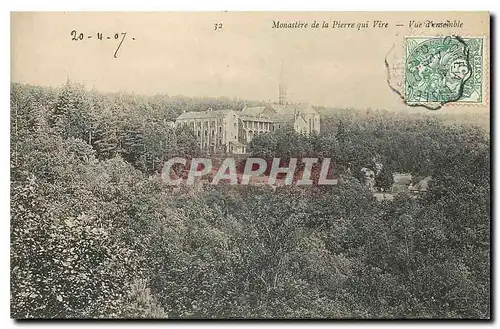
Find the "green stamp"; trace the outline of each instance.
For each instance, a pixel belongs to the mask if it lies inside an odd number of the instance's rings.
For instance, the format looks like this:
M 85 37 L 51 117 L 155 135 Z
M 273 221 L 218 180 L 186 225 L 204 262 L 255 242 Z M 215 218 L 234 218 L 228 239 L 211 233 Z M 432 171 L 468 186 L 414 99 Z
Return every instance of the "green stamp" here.
M 441 36 L 437 37 L 406 37 L 405 62 L 405 98 L 407 103 L 446 103 L 450 102 L 467 103 L 481 103 L 483 99 L 483 38 L 462 38 L 454 36 Z

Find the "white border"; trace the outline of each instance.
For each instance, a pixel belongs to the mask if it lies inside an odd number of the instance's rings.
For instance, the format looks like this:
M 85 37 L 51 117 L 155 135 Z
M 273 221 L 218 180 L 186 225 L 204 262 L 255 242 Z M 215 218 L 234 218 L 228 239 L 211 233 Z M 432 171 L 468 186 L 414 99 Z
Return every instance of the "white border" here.
M 0 19 L 1 26 L 0 39 L 2 46 L 2 86 L 0 120 L 2 124 L 0 144 L 2 158 L 1 165 L 0 185 L 2 218 L 1 258 L 0 287 L 1 325 L 8 328 L 27 324 L 17 323 L 10 319 L 9 276 L 9 213 L 10 209 L 9 200 L 9 147 L 10 65 L 10 11 L 77 11 L 81 10 L 104 11 L 146 10 L 151 11 L 255 11 L 314 11 L 330 10 L 343 11 L 415 11 L 423 11 L 488 10 L 499 14 L 499 1 L 476 0 L 467 2 L 461 1 L 452 1 L 421 0 L 412 2 L 402 1 L 381 1 L 377 0 L 351 1 L 337 1 L 329 3 L 317 0 L 290 0 L 281 2 L 265 0 L 250 0 L 240 1 L 228 0 L 166 1 L 124 0 L 106 4 L 101 0 L 71 1 L 56 1 L 52 0 L 38 1 L 14 1 L 9 5 L 6 0 L 1 2 L 2 9 Z M 360 326 L 373 325 L 381 327 L 406 325 L 430 328 L 463 326 L 473 324 L 469 322 L 410 323 L 394 322 L 352 322 L 348 323 L 322 322 L 313 325 L 326 326 Z M 202 322 L 204 323 L 160 322 L 149 325 L 185 326 L 189 327 L 197 325 L 212 326 L 243 324 L 233 322 L 220 323 Z M 293 323 L 289 322 L 284 323 L 268 322 L 270 323 L 246 322 L 244 324 L 256 327 L 312 325 L 304 322 Z M 125 322 L 107 323 L 99 323 L 85 322 L 77 325 L 87 327 L 102 328 L 109 325 L 123 325 Z M 39 325 L 46 328 L 68 326 L 68 323 L 43 323 Z M 498 298 L 494 298 L 494 309 L 492 313 L 498 317 Z M 134 322 L 126 326 L 135 327 L 143 327 L 145 323 Z M 494 202 L 500 206 L 500 195 L 497 190 Z M 498 231 L 499 223 L 494 226 L 494 237 L 498 238 Z M 496 257 L 492 264 L 498 263 L 498 252 L 491 253 Z M 498 154 L 498 144 L 494 142 L 495 148 L 492 154 Z M 497 86 L 491 90 L 491 95 L 497 95 Z M 497 173 L 493 187 L 497 187 L 499 177 Z M 498 271 L 492 281 L 498 285 Z M 495 42 L 494 53 L 498 52 L 498 42 Z M 491 159 L 495 162 L 495 167 L 499 166 L 498 159 Z M 498 115 L 494 115 L 495 123 L 498 119 Z M 489 322 L 486 326 L 493 326 Z

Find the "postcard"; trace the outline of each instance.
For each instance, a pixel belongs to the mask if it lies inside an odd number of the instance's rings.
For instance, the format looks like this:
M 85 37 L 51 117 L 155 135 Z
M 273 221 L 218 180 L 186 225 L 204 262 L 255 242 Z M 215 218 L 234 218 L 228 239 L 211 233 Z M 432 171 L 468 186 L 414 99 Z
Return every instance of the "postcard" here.
M 11 202 L 10 233 L 11 317 L 17 319 L 467 319 L 491 319 L 491 265 L 490 14 L 486 12 L 12 12 L 11 16 L 10 155 Z

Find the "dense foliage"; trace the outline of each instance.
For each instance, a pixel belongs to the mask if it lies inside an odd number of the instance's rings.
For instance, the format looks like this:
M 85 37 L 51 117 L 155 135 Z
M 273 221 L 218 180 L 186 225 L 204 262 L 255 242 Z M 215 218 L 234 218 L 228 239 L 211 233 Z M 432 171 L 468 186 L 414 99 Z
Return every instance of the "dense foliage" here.
M 238 100 L 107 94 L 86 91 L 81 86 L 69 83 L 57 89 L 11 84 L 11 314 L 17 318 L 105 317 L 214 318 L 490 318 L 490 146 L 487 132 L 467 125 L 446 125 L 436 118 L 376 112 L 359 117 L 351 112 L 322 109 L 322 134 L 305 137 L 287 129 L 258 137 L 249 145 L 252 153 L 264 156 L 313 156 L 334 158 L 340 179 L 337 186 L 269 187 L 223 185 L 198 188 L 164 186 L 156 175 L 163 160 L 180 155 L 196 155 L 196 140 L 189 130 L 174 128 L 168 123 L 184 110 L 240 108 L 245 104 Z M 392 184 L 392 172 L 409 172 L 417 177 L 432 176 L 429 192 L 418 199 L 402 193 L 392 201 L 378 202 L 356 176 L 360 168 L 370 165 L 375 156 L 385 165 L 378 186 Z

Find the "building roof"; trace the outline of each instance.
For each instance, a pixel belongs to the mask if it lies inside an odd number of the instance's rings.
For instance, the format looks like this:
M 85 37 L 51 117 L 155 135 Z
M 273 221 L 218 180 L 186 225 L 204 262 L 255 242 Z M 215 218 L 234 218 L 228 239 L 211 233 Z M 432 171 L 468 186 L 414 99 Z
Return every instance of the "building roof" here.
M 287 105 L 283 105 L 271 104 L 270 107 L 285 121 L 293 121 L 295 116 L 295 109 L 292 107 Z
M 276 115 L 270 116 L 265 115 L 261 116 L 254 116 L 244 115 L 240 115 L 240 119 L 246 121 L 250 121 L 269 122 L 277 122 L 282 121 L 281 118 Z
M 319 113 L 310 105 L 300 105 L 299 104 L 298 109 L 301 113 L 308 114 L 312 114 L 319 115 Z
M 267 106 L 249 107 L 245 106 L 240 113 L 240 117 L 244 120 L 264 121 L 275 122 L 280 122 L 284 119 L 271 107 Z
M 229 110 L 217 110 L 195 111 L 191 111 L 182 113 L 176 120 L 195 119 L 217 118 L 221 118 L 225 117 L 228 113 L 232 111 L 233 110 L 227 109 Z
M 304 123 L 302 124 L 307 125 L 307 121 L 304 119 L 302 115 L 299 115 L 295 121 L 294 123 L 297 123 L 297 120 L 301 119 L 300 120 Z
M 295 112 L 296 110 L 304 114 L 314 114 L 319 115 L 317 111 L 312 108 L 312 106 L 305 104 L 295 104 L 285 105 L 271 104 L 270 106 L 281 116 L 285 119 L 288 120 L 293 120 L 294 118 Z
M 251 107 L 245 106 L 241 111 L 241 113 L 250 116 L 257 116 L 263 113 L 266 108 L 265 106 L 261 106 Z
M 243 120 L 256 120 L 280 122 L 285 121 L 294 121 L 295 117 L 295 111 L 305 114 L 319 114 L 310 105 L 297 104 L 289 105 L 267 104 L 269 105 L 251 107 L 245 106 L 241 111 L 237 112 Z M 226 110 L 216 110 L 196 111 L 184 112 L 175 120 L 203 119 L 212 118 L 222 118 L 232 111 L 230 108 Z

